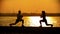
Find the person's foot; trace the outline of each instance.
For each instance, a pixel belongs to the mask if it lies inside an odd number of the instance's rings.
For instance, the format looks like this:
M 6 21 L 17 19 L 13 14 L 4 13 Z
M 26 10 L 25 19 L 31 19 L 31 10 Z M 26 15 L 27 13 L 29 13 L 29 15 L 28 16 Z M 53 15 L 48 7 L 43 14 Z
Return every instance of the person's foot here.
M 12 26 L 12 24 L 8 24 L 11 26 Z
M 53 25 L 50 26 L 53 27 Z
M 23 27 L 24 27 L 23 23 L 22 26 Z
M 41 25 L 40 27 L 42 27 Z
M 13 22 L 11 25 L 10 23 L 10 26 L 15 25 Z

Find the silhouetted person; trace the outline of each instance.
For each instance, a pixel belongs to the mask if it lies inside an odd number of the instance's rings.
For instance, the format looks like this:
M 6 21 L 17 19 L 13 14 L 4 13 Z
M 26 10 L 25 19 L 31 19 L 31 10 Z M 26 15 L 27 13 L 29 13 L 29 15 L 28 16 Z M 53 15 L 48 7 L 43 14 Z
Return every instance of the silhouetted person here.
M 53 25 L 52 24 L 48 24 L 46 18 L 45 11 L 42 11 L 41 18 L 43 18 L 41 21 L 40 19 L 40 24 L 42 28 L 42 23 L 41 22 L 45 22 L 46 25 L 51 25 L 52 28 Z
M 21 22 L 22 20 L 22 27 L 24 23 L 24 20 L 22 18 L 24 17 L 21 15 L 21 11 L 18 11 L 17 18 L 15 23 L 10 24 L 11 27 L 11 25 L 15 25 L 20 21 Z

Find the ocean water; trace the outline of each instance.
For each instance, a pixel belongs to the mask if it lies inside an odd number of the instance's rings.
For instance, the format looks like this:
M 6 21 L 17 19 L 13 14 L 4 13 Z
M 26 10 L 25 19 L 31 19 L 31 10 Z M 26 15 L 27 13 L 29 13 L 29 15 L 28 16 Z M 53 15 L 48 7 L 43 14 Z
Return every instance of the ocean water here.
M 24 22 L 24 26 L 29 27 L 39 27 L 40 26 L 40 22 L 39 21 L 43 19 L 38 16 L 24 16 L 23 18 Z M 17 18 L 15 17 L 0 17 L 0 26 L 11 26 L 8 24 L 14 23 L 15 23 L 15 22 Z M 60 27 L 60 17 L 46 17 L 48 24 L 52 24 L 54 28 L 55 27 Z M 16 26 L 21 27 L 22 26 L 22 22 L 18 22 L 16 25 L 12 25 L 12 26 Z M 45 27 L 50 27 L 52 26 L 48 26 L 43 22 L 42 21 L 42 26 Z

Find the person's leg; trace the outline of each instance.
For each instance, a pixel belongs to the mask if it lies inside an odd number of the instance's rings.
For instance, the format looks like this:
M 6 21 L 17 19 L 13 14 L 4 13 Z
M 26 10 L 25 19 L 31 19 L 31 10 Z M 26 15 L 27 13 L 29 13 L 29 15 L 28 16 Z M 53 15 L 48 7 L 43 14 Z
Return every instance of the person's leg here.
M 12 25 L 16 25 L 19 21 L 20 20 L 16 19 L 15 23 L 9 24 Z
M 52 24 L 48 24 L 46 19 L 45 21 L 46 25 L 49 25 L 47 26 L 51 25 L 52 28 L 54 26 Z
M 22 26 L 24 26 L 23 23 L 24 25 L 24 20 L 23 19 L 19 20 L 22 21 Z
M 19 22 L 18 18 L 14 24 L 17 24 Z
M 47 23 L 47 20 L 44 20 L 46 25 L 50 25 Z
M 40 20 L 40 25 L 42 28 L 42 22 L 41 24 L 42 20 Z

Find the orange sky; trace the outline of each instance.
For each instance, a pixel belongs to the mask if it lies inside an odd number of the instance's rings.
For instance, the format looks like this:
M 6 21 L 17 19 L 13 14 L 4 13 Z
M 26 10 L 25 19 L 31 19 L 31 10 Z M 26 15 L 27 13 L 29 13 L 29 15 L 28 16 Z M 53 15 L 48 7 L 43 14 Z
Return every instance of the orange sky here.
M 48 13 L 59 13 L 58 8 L 58 4 L 54 1 L 56 0 L 4 0 L 0 1 L 0 7 L 1 5 L 0 13 L 17 13 L 18 10 L 21 10 L 23 14 L 24 13 L 32 13 L 30 12 L 35 13 L 39 13 L 43 10 L 44 10 Z

